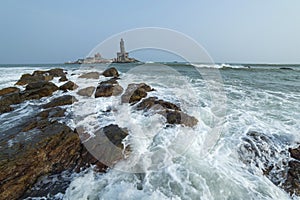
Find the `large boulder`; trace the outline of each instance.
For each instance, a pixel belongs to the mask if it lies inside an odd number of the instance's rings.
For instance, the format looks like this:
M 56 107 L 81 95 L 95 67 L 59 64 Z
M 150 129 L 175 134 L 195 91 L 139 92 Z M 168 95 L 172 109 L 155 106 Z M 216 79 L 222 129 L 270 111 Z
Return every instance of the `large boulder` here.
M 117 79 L 111 79 L 111 80 L 99 82 L 101 83 L 97 86 L 95 94 L 95 98 L 102 97 L 118 96 L 119 95 L 123 92 L 123 88 L 120 86 L 116 80 Z
M 95 164 L 99 170 L 103 171 L 106 167 L 91 155 L 86 149 L 79 139 L 78 134 L 65 125 L 56 121 L 52 122 L 48 120 L 44 120 L 45 126 L 35 127 L 36 131 L 40 132 L 39 137 L 35 137 L 35 142 L 27 145 L 19 145 L 15 144 L 21 153 L 15 155 L 6 160 L 1 160 L 0 167 L 0 199 L 19 199 L 25 196 L 31 196 L 31 187 L 42 177 L 51 174 L 57 174 L 67 170 L 73 171 L 72 170 L 78 171 L 83 167 L 87 167 L 91 164 Z
M 131 83 L 133 84 L 129 84 L 125 92 L 124 93 L 121 98 L 121 102 L 124 103 L 131 103 L 133 104 L 139 101 L 143 98 L 147 96 L 147 92 L 149 92 L 155 90 L 148 85 L 144 83 L 138 83 L 140 84 Z
M 100 75 L 100 73 L 98 72 L 89 72 L 84 74 L 83 74 L 78 77 L 78 78 L 93 79 L 99 79 Z
M 54 99 L 50 102 L 42 106 L 44 108 L 48 108 L 60 106 L 69 105 L 74 104 L 72 103 L 79 101 L 76 98 L 70 95 L 65 95 Z
M 4 88 L 0 90 L 0 96 L 2 96 L 8 94 L 15 93 L 19 93 L 20 91 L 20 89 L 16 87 L 7 87 L 9 88 Z
M 50 96 L 56 91 L 59 89 L 54 83 L 46 81 L 39 81 L 37 82 L 29 83 L 24 91 L 20 93 L 22 100 L 41 99 L 39 98 Z
M 48 81 L 53 79 L 53 76 L 49 75 L 37 75 L 23 74 L 19 80 L 17 81 L 16 85 L 27 85 L 25 84 L 41 81 Z
M 92 86 L 88 87 L 81 89 L 76 93 L 81 96 L 91 97 L 93 94 L 96 88 Z
M 156 97 L 151 97 L 144 99 L 134 107 L 138 110 L 148 111 L 151 110 L 165 117 L 168 124 L 179 124 L 184 125 L 190 127 L 197 125 L 198 121 L 195 117 L 189 115 L 181 111 L 181 108 L 175 104 L 172 103 L 164 100 L 159 99 Z
M 70 90 L 74 90 L 78 88 L 78 85 L 75 83 L 71 81 L 68 81 L 68 82 L 60 86 L 59 89 L 65 91 Z
M 12 94 L 7 94 L 2 96 L 0 100 L 0 114 L 3 113 L 9 112 L 13 110 L 14 109 L 10 106 L 14 104 L 18 104 L 22 102 L 23 102 L 23 101 L 19 93 L 10 93 Z
M 291 148 L 290 147 L 289 151 L 291 159 L 290 160 L 288 163 L 288 170 L 285 181 L 284 182 L 281 187 L 291 195 L 295 194 L 298 196 L 300 196 L 300 181 L 299 183 L 300 177 L 300 146 L 299 146 L 293 149 Z
M 175 104 L 159 99 L 156 97 L 150 97 L 145 99 L 144 99 L 136 106 L 137 110 L 150 110 L 148 109 L 159 110 L 171 109 L 174 110 L 179 111 L 181 110 L 180 107 Z
M 39 70 L 35 71 L 31 74 L 23 74 L 19 80 L 17 81 L 16 85 L 24 85 L 35 82 L 42 81 L 48 81 L 53 80 L 53 77 L 61 77 L 61 80 L 66 80 L 66 74 L 63 69 L 58 68 L 54 68 L 54 69 L 47 70 L 45 71 Z
M 112 67 L 113 68 L 106 69 L 102 74 L 103 76 L 108 77 L 119 77 L 119 74 L 116 68 Z

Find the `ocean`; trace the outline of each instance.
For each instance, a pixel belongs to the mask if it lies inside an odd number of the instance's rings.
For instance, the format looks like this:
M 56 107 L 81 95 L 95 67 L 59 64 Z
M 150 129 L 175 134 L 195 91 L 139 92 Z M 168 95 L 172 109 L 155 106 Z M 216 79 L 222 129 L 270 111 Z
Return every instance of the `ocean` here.
M 62 121 L 72 128 L 82 125 L 92 134 L 99 128 L 111 124 L 116 124 L 129 130 L 129 135 L 124 142 L 124 146 L 130 146 L 131 150 L 127 160 L 121 161 L 110 167 L 106 173 L 100 173 L 93 171 L 92 167 L 82 172 L 69 175 L 70 182 L 65 191 L 48 197 L 53 199 L 209 199 L 299 199 L 296 196 L 292 197 L 282 189 L 273 183 L 280 184 L 284 181 L 284 176 L 279 175 L 286 173 L 286 152 L 288 148 L 298 146 L 300 138 L 300 65 L 218 64 L 211 65 L 201 64 L 192 65 L 181 63 L 150 63 L 143 65 L 129 63 L 125 64 L 112 64 L 120 73 L 120 85 L 125 89 L 129 83 L 146 83 L 155 89 L 150 95 L 179 105 L 184 112 L 198 119 L 198 124 L 194 127 L 187 127 L 179 125 L 167 127 L 160 115 L 143 114 L 127 104 L 120 104 L 120 97 L 98 98 L 88 98 L 77 95 L 75 90 L 70 92 L 80 101 L 67 109 L 69 115 Z M 83 72 L 96 71 L 102 71 L 107 65 L 93 66 L 70 65 L 64 64 L 45 64 L 41 65 L 0 65 L 0 89 L 11 86 L 25 73 L 31 73 L 35 70 L 43 70 L 57 67 L 65 69 L 68 73 L 67 77 L 78 84 L 80 88 L 91 86 L 97 86 L 100 80 L 79 80 L 78 76 Z M 28 117 L 38 112 L 35 106 L 43 104 L 64 93 L 60 90 L 51 97 L 28 101 L 14 106 L 14 111 L 0 115 L 0 150 L 8 148 L 22 140 L 29 140 L 35 135 L 21 135 L 17 137 L 11 138 L 8 130 L 19 124 Z M 266 164 L 279 166 L 272 169 L 269 177 L 265 176 L 261 170 Z M 257 158 L 243 147 L 253 143 L 257 148 Z M 250 132 L 254 132 L 269 139 L 264 141 L 252 139 Z M 108 109 L 116 110 L 113 114 L 108 116 L 104 111 Z M 35 199 L 46 199 L 47 197 L 35 197 Z M 64 84 L 54 80 L 58 86 Z M 275 151 L 269 152 L 270 148 Z

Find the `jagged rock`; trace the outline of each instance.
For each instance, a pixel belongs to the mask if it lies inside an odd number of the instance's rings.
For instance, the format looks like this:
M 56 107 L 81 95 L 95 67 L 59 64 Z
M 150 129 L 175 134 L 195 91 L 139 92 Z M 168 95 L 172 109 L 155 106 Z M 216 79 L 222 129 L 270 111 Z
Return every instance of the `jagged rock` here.
M 7 94 L 2 96 L 0 100 L 0 114 L 3 113 L 9 112 L 13 110 L 13 107 L 12 109 L 11 105 L 16 104 L 18 104 L 22 102 L 23 100 L 21 98 L 19 93 L 10 93 L 12 94 Z
M 289 161 L 288 166 L 288 170 L 285 182 L 283 183 L 281 187 L 291 195 L 295 194 L 298 196 L 300 196 L 300 181 L 299 183 L 300 177 L 300 145 L 299 147 L 292 149 L 291 147 L 289 150 L 290 155 L 292 159 Z
M 281 149 L 278 145 L 275 138 L 273 136 L 253 131 L 249 131 L 242 139 L 243 143 L 240 145 L 239 150 L 240 159 L 246 164 L 250 166 L 255 166 L 259 169 L 261 169 L 264 175 L 268 178 L 276 185 L 282 188 L 291 195 L 295 195 L 300 196 L 300 182 L 299 184 L 300 176 L 300 146 L 291 150 L 291 147 L 288 151 L 284 150 L 279 150 Z
M 51 96 L 53 93 L 54 92 L 58 90 L 59 88 L 53 83 L 45 81 L 39 81 L 37 82 L 29 83 L 24 91 L 20 93 L 20 95 L 23 101 L 24 100 L 39 99 L 43 97 Z
M 123 89 L 114 78 L 113 80 L 111 80 L 100 82 L 101 83 L 97 86 L 95 94 L 95 98 L 102 97 L 118 96 L 119 95 L 123 92 Z
M 20 89 L 16 87 L 7 87 L 9 88 L 4 88 L 0 90 L 0 96 L 6 95 L 7 94 L 16 93 L 20 92 Z
M 32 74 L 23 74 L 16 84 L 17 85 L 27 85 L 25 84 L 41 81 L 48 81 L 53 80 L 53 77 L 60 77 L 64 79 L 64 76 L 66 79 L 65 71 L 64 73 L 63 69 L 57 68 L 53 69 L 52 69 L 45 71 L 38 70 L 33 72 Z
M 49 76 L 37 75 L 23 74 L 19 80 L 17 81 L 16 85 L 27 85 L 25 84 L 41 81 L 48 81 L 53 79 L 53 76 L 47 75 Z
M 41 119 L 52 118 L 63 117 L 65 114 L 66 109 L 64 109 L 60 107 L 53 107 L 55 108 L 51 108 L 43 111 L 38 114 L 37 117 L 39 117 Z
M 102 74 L 103 76 L 108 77 L 119 77 L 119 74 L 116 68 L 112 67 L 113 68 L 106 69 Z
M 161 114 L 167 119 L 167 123 L 172 124 L 181 124 L 189 127 L 193 127 L 193 126 L 197 125 L 198 121 L 195 117 L 187 115 L 187 114 L 180 111 L 165 110 L 167 111 L 163 112 L 158 112 Z
M 123 149 L 123 145 L 122 142 L 128 134 L 127 130 L 121 129 L 118 125 L 112 124 L 109 125 L 103 128 L 103 131 L 106 136 L 113 144 L 119 148 Z
M 18 147 L 22 153 L 15 155 L 8 160 L 1 160 L 0 169 L 0 199 L 20 199 L 25 194 L 26 190 L 29 197 L 30 195 L 30 189 L 39 178 L 48 174 L 56 174 L 66 170 L 73 170 L 77 171 L 82 167 L 86 167 L 92 164 L 96 164 L 99 170 L 103 171 L 107 168 L 92 156 L 81 143 L 77 133 L 73 132 L 70 128 L 63 124 L 56 121 L 52 122 L 43 119 L 45 126 L 41 126 L 36 128 L 43 137 L 39 138 L 34 144 L 22 145 Z
M 133 103 L 133 104 L 139 101 L 143 98 L 147 96 L 147 92 L 153 91 L 155 89 L 153 89 L 148 85 L 144 83 L 136 84 L 132 83 L 134 84 L 129 84 L 126 90 L 122 96 L 121 98 L 121 102 L 124 103 Z
M 53 77 L 64 77 L 66 73 L 65 73 L 63 69 L 59 68 L 53 68 L 55 69 L 45 70 L 47 71 L 38 70 L 34 71 L 32 75 L 35 76 L 39 75 L 43 75 L 45 76 L 49 75 Z
M 71 95 L 65 95 L 54 99 L 50 102 L 42 106 L 44 108 L 49 108 L 58 106 L 69 105 L 74 104 L 72 103 L 79 101 L 76 98 Z
M 67 77 L 65 75 L 63 76 L 59 79 L 59 82 L 63 82 L 68 81 Z
M 172 103 L 162 100 L 158 100 L 158 98 L 156 97 L 151 97 L 144 99 L 136 106 L 137 110 L 146 110 L 151 109 L 155 110 L 170 109 L 174 110 L 181 111 L 180 107 Z
M 74 90 L 78 88 L 78 85 L 71 81 L 68 81 L 68 82 L 60 86 L 59 89 L 65 91 L 70 90 Z
M 86 73 L 78 77 L 79 78 L 94 79 L 99 79 L 100 75 L 100 73 L 96 72 L 89 72 L 87 73 Z
M 13 110 L 13 108 L 9 105 L 1 105 L 0 108 L 0 114 L 9 112 Z
M 128 154 L 130 149 L 126 146 L 125 151 L 122 143 L 123 139 L 128 135 L 127 129 L 123 129 L 116 125 L 112 124 L 110 125 L 105 127 L 98 130 L 94 133 L 94 136 L 87 139 L 88 137 L 83 128 L 79 133 L 80 137 L 87 141 L 83 142 L 85 146 L 92 155 L 94 156 L 101 162 L 107 166 L 111 167 L 118 161 L 124 158 L 124 155 Z
M 180 124 L 191 127 L 197 125 L 198 121 L 195 117 L 189 115 L 183 112 L 182 112 L 180 107 L 172 103 L 159 99 L 156 97 L 148 97 L 150 98 L 143 99 L 136 107 L 137 110 L 142 110 L 147 111 L 151 109 L 152 110 L 156 113 L 163 115 L 166 119 L 168 124 Z
M 93 94 L 95 90 L 95 87 L 91 86 L 86 88 L 80 89 L 77 93 L 78 95 L 83 96 L 91 97 Z

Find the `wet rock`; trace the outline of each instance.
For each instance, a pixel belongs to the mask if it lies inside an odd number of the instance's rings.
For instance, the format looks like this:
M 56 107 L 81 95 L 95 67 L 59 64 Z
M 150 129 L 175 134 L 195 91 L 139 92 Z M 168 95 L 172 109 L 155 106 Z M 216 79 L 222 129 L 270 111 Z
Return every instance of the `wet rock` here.
M 66 73 L 62 70 L 64 69 L 56 68 L 54 69 L 52 69 L 45 71 L 38 70 L 33 72 L 32 74 L 23 74 L 16 84 L 17 85 L 27 85 L 25 84 L 41 81 L 48 81 L 53 80 L 53 77 L 61 77 L 62 79 L 66 78 Z
M 119 77 L 119 74 L 116 68 L 112 67 L 113 68 L 106 69 L 102 74 L 103 76 L 108 77 Z
M 54 99 L 50 102 L 42 106 L 44 109 L 47 108 L 55 107 L 60 106 L 69 105 L 74 104 L 72 103 L 79 101 L 76 98 L 71 95 L 65 95 Z
M 43 137 L 41 137 L 34 145 L 20 146 L 22 154 L 18 154 L 8 160 L 2 160 L 0 166 L 0 199 L 18 199 L 27 192 L 30 197 L 30 188 L 42 177 L 48 174 L 57 174 L 67 170 L 77 170 L 82 167 L 86 167 L 92 164 L 96 164 L 99 170 L 105 170 L 106 167 L 95 159 L 86 149 L 81 143 L 77 133 L 73 132 L 70 128 L 63 124 L 56 121 L 52 122 L 48 121 L 46 126 L 41 127 L 38 129 Z
M 180 107 L 172 103 L 159 99 L 156 97 L 151 97 L 144 99 L 139 103 L 137 104 L 136 109 L 146 111 L 151 110 L 165 117 L 168 124 L 181 124 L 190 127 L 197 125 L 198 121 L 195 117 L 189 115 L 183 112 L 182 112 Z
M 83 96 L 91 97 L 93 94 L 96 88 L 92 86 L 89 87 L 81 89 L 77 92 L 78 95 Z
M 32 75 L 34 76 L 43 75 L 50 75 L 54 77 L 60 77 L 65 76 L 65 73 L 63 69 L 59 68 L 56 68 L 48 70 L 42 71 L 44 70 L 38 70 L 34 71 Z
M 240 159 L 249 166 L 254 166 L 261 170 L 265 176 L 271 180 L 274 184 L 282 188 L 291 195 L 295 195 L 300 196 L 300 182 L 299 184 L 300 176 L 300 147 L 292 149 L 291 148 L 287 151 L 278 145 L 282 142 L 282 138 L 277 142 L 273 136 L 268 136 L 258 132 L 252 131 L 242 138 L 243 144 L 239 148 Z
M 68 81 L 67 77 L 65 75 L 63 76 L 59 79 L 59 82 L 63 82 Z
M 167 119 L 167 123 L 172 124 L 181 124 L 189 127 L 193 127 L 193 126 L 197 125 L 198 121 L 195 117 L 187 115 L 187 114 L 180 111 L 165 110 L 167 111 L 163 112 L 158 112 L 161 114 Z
M 71 81 L 68 81 L 68 82 L 60 86 L 59 89 L 65 91 L 70 90 L 74 90 L 78 88 L 78 85 Z
M 284 190 L 288 192 L 291 196 L 295 194 L 295 195 L 300 196 L 300 181 L 299 183 L 300 177 L 300 160 L 293 160 L 289 162 L 288 167 L 288 171 L 287 176 L 285 181 L 281 186 Z
M 156 97 L 151 97 L 144 99 L 136 106 L 137 110 L 150 110 L 148 109 L 159 110 L 170 109 L 179 111 L 181 110 L 180 107 L 172 103 L 162 100 L 158 100 L 158 98 Z
M 11 105 L 16 104 L 18 104 L 22 102 L 23 101 L 22 98 L 21 98 L 19 93 L 10 93 L 12 94 L 7 94 L 2 96 L 0 100 L 0 114 L 3 113 L 9 112 L 13 110 L 13 107 L 12 109 Z
M 107 166 L 111 167 L 116 163 L 122 159 L 124 159 L 126 155 L 128 155 L 130 150 L 129 147 L 126 147 L 124 152 L 124 148 L 122 142 L 123 140 L 128 134 L 126 129 L 123 129 L 116 125 L 112 124 L 98 130 L 94 133 L 94 136 L 85 141 L 84 144 L 88 151 L 99 160 L 99 161 Z M 84 130 L 81 130 L 79 133 L 83 139 L 87 139 L 88 138 Z
M 55 84 L 50 82 L 44 81 L 39 81 L 37 82 L 29 83 L 24 91 L 20 93 L 21 98 L 24 100 L 39 99 L 43 97 L 51 96 L 53 93 L 59 89 Z
M 100 75 L 100 73 L 96 72 L 89 72 L 87 73 L 86 73 L 78 77 L 79 78 L 94 79 L 99 79 Z
M 38 114 L 37 117 L 41 118 L 39 119 L 54 118 L 61 117 L 65 116 L 65 111 L 67 110 L 60 107 L 53 107 L 55 108 L 51 108 L 43 111 Z
M 0 102 L 0 106 L 9 105 L 18 104 L 22 102 L 23 101 L 19 93 L 11 93 L 13 94 L 8 94 L 1 97 Z
M 12 111 L 13 111 L 13 108 L 9 105 L 1 105 L 0 108 L 0 114 L 5 113 Z
M 295 159 L 300 160 L 300 146 L 297 148 L 293 148 L 295 149 L 290 148 L 289 150 L 290 154 L 291 157 Z
M 112 124 L 103 128 L 103 132 L 112 143 L 119 148 L 123 149 L 123 145 L 122 142 L 128 134 L 127 130 L 121 129 L 118 125 Z
M 41 81 L 48 81 L 53 79 L 53 76 L 47 75 L 48 76 L 38 75 L 23 74 L 19 80 L 17 81 L 16 85 L 25 85 L 29 83 Z
M 144 83 L 136 84 L 132 83 L 134 84 L 129 84 L 126 90 L 122 96 L 121 98 L 121 102 L 124 103 L 131 103 L 133 104 L 139 101 L 143 98 L 147 96 L 147 92 L 153 91 L 155 89 L 153 89 L 148 85 Z
M 101 83 L 97 86 L 95 94 L 95 98 L 102 97 L 118 96 L 119 95 L 123 92 L 123 89 L 114 78 L 113 80 L 111 80 L 100 82 Z
M 20 91 L 20 89 L 16 87 L 7 87 L 9 88 L 4 88 L 0 90 L 0 96 L 2 96 L 8 94 L 15 93 L 19 93 Z

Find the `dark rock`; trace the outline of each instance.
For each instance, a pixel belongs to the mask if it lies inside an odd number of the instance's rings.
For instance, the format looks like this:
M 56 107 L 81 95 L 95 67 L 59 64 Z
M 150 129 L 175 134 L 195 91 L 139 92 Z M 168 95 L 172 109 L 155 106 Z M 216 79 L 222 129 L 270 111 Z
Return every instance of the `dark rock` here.
M 117 125 L 112 124 L 103 128 L 103 132 L 112 143 L 119 148 L 123 149 L 123 145 L 122 142 L 128 134 L 128 132 L 126 130 L 122 129 Z
M 42 106 L 44 108 L 49 108 L 58 106 L 69 105 L 74 104 L 72 103 L 79 101 L 76 98 L 70 95 L 65 95 L 54 99 L 50 102 Z
M 80 76 L 79 77 L 79 78 L 94 79 L 99 79 L 100 75 L 100 73 L 96 72 L 89 72 Z
M 13 94 L 8 94 L 1 97 L 0 102 L 0 106 L 10 105 L 17 104 L 21 103 L 22 101 L 22 100 L 19 93 L 11 93 Z
M 27 85 L 25 84 L 41 81 L 48 81 L 53 80 L 53 77 L 61 77 L 62 79 L 66 79 L 66 73 L 64 73 L 63 69 L 58 68 L 54 68 L 56 69 L 53 69 L 45 71 L 38 70 L 33 72 L 31 76 L 31 74 L 23 74 L 16 84 L 17 85 Z
M 147 110 L 151 109 L 155 110 L 170 109 L 179 111 L 181 110 L 180 107 L 172 103 L 162 100 L 158 100 L 158 98 L 156 97 L 151 97 L 144 99 L 136 106 L 137 110 Z
M 159 112 L 159 114 L 161 114 L 167 119 L 167 123 L 172 124 L 181 124 L 189 127 L 193 127 L 193 126 L 197 125 L 198 121 L 195 117 L 191 116 L 188 115 L 180 111 L 165 110 L 167 111 L 163 112 Z
M 58 88 L 54 83 L 46 81 L 40 81 L 36 82 L 30 83 L 26 86 L 26 91 L 31 90 L 38 89 L 46 87 L 48 87 L 52 90 L 54 91 L 58 90 Z
M 77 134 L 72 131 L 69 127 L 56 121 L 52 122 L 45 120 L 45 126 L 39 128 L 40 133 L 43 137 L 33 145 L 35 147 L 27 146 L 20 146 L 22 154 L 18 154 L 8 160 L 1 161 L 0 168 L 0 199 L 20 199 L 28 190 L 30 195 L 30 188 L 42 177 L 48 174 L 57 174 L 67 170 L 77 170 L 82 167 L 86 167 L 92 164 L 96 164 L 99 170 L 103 171 L 106 167 L 92 156 L 81 143 L 81 142 Z
M 43 111 L 38 114 L 37 117 L 38 117 L 42 119 L 51 118 L 63 117 L 65 114 L 66 109 L 60 108 L 62 107 L 53 107 L 55 108 L 51 108 Z
M 122 103 L 133 103 L 133 104 L 139 101 L 143 98 L 147 96 L 147 92 L 149 92 L 155 90 L 151 88 L 151 87 L 144 83 L 139 83 L 141 84 L 129 84 L 126 90 L 122 96 L 121 99 Z
M 20 89 L 16 87 L 7 87 L 9 88 L 4 88 L 0 90 L 0 96 L 2 96 L 8 94 L 15 93 L 19 93 L 20 91 Z
M 65 91 L 70 90 L 74 90 L 78 88 L 78 85 L 71 81 L 68 81 L 68 82 L 60 86 L 59 89 Z
M 295 194 L 295 195 L 300 196 L 300 181 L 299 183 L 300 177 L 300 160 L 297 160 L 293 161 L 293 160 L 289 162 L 288 167 L 288 171 L 287 176 L 285 181 L 281 186 L 284 190 L 288 192 L 291 196 Z
M 294 70 L 292 68 L 286 67 L 282 67 L 279 69 L 284 70 Z
M 27 85 L 25 84 L 41 81 L 48 81 L 53 79 L 53 77 L 49 75 L 48 76 L 38 75 L 23 74 L 19 80 L 17 81 L 16 85 Z
M 102 97 L 118 96 L 119 95 L 123 92 L 123 89 L 118 83 L 115 79 L 111 79 L 113 80 L 104 81 L 99 84 L 96 89 L 95 96 L 95 98 Z
M 290 148 L 289 150 L 290 154 L 291 157 L 295 159 L 300 160 L 300 145 L 299 147 L 294 149 Z
M 104 164 L 111 167 L 117 162 L 124 158 L 124 156 L 128 154 L 130 150 L 129 147 L 126 147 L 124 152 L 124 148 L 122 142 L 124 138 L 128 135 L 127 130 L 121 128 L 116 125 L 110 125 L 96 131 L 94 134 L 95 136 L 91 137 L 87 139 L 88 137 L 85 132 L 84 129 L 80 130 L 78 129 L 80 137 L 84 139 L 84 144 L 85 146 L 92 155 Z
M 103 73 L 102 72 L 103 76 L 108 77 L 119 77 L 119 74 L 116 68 L 112 67 L 113 68 L 106 69 Z
M 20 95 L 23 101 L 24 100 L 39 99 L 43 97 L 51 96 L 53 93 L 54 92 L 58 90 L 59 88 L 53 83 L 45 81 L 39 81 L 37 82 L 30 83 L 26 86 L 26 90 L 20 93 Z
M 63 76 L 59 79 L 59 82 L 63 82 L 68 81 L 67 77 L 65 75 Z
M 95 87 L 91 86 L 86 88 L 80 89 L 77 93 L 78 95 L 83 96 L 91 97 L 93 94 L 95 90 Z
M 7 105 L 1 105 L 0 108 L 0 114 L 5 113 L 12 111 L 13 111 L 13 108 L 11 106 Z

